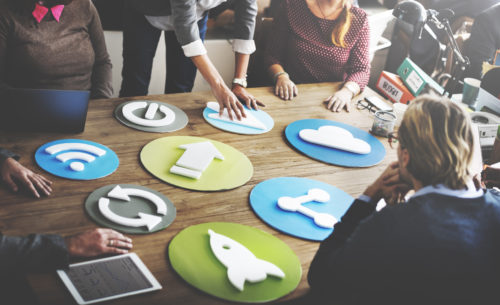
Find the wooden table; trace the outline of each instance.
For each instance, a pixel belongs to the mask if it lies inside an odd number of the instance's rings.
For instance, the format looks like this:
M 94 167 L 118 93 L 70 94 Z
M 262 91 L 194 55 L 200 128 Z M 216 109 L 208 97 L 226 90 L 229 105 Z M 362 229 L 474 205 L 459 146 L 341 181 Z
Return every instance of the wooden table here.
M 367 131 L 373 122 L 373 116 L 366 110 L 357 110 L 354 104 L 350 113 L 331 113 L 321 102 L 338 88 L 336 83 L 299 85 L 299 96 L 292 101 L 283 101 L 273 95 L 271 88 L 254 88 L 249 91 L 268 106 L 264 109 L 275 119 L 275 126 L 270 132 L 260 135 L 245 136 L 224 132 L 206 123 L 202 116 L 202 111 L 207 101 L 215 100 L 209 92 L 153 96 L 147 97 L 175 105 L 186 111 L 190 123 L 182 130 L 168 134 L 148 133 L 134 130 L 123 125 L 113 118 L 113 110 L 125 99 L 97 100 L 90 103 L 85 132 L 79 134 L 39 133 L 0 133 L 0 146 L 14 151 L 22 156 L 21 162 L 28 167 L 47 176 L 54 182 L 52 196 L 34 200 L 29 194 L 13 194 L 4 185 L 0 186 L 0 231 L 7 235 L 23 235 L 34 232 L 42 233 L 73 234 L 98 226 L 84 212 L 83 204 L 87 196 L 96 189 L 105 185 L 126 183 L 146 186 L 163 193 L 173 201 L 177 209 L 177 217 L 170 227 L 154 234 L 133 236 L 134 250 L 164 287 L 161 291 L 111 301 L 109 304 L 225 304 L 229 303 L 199 291 L 182 280 L 172 268 L 167 258 L 167 244 L 178 232 L 191 225 L 212 221 L 235 222 L 258 228 L 277 236 L 291 247 L 301 260 L 303 271 L 301 283 L 293 293 L 283 299 L 295 298 L 306 293 L 308 289 L 307 270 L 320 243 L 297 239 L 274 230 L 259 219 L 250 208 L 248 201 L 249 193 L 256 184 L 271 178 L 286 176 L 305 177 L 322 181 L 338 187 L 355 197 L 361 194 L 365 187 L 375 179 L 396 156 L 396 151 L 389 147 L 386 139 L 380 138 L 387 151 L 386 157 L 379 165 L 368 168 L 346 168 L 330 165 L 313 160 L 291 148 L 284 137 L 284 130 L 287 125 L 299 119 L 312 118 L 335 120 L 347 123 Z M 139 163 L 139 153 L 144 145 L 155 139 L 171 135 L 198 136 L 223 142 L 236 148 L 248 156 L 254 167 L 254 175 L 248 183 L 234 190 L 208 193 L 186 190 L 165 183 L 153 177 Z M 33 156 L 37 148 L 47 142 L 64 138 L 84 139 L 104 144 L 116 152 L 120 160 L 120 166 L 114 174 L 101 179 L 89 181 L 72 181 L 56 177 L 42 171 L 36 164 Z M 42 304 L 73 304 L 73 299 L 55 273 L 29 275 L 29 281 Z M 366 89 L 364 94 L 375 94 L 371 89 Z

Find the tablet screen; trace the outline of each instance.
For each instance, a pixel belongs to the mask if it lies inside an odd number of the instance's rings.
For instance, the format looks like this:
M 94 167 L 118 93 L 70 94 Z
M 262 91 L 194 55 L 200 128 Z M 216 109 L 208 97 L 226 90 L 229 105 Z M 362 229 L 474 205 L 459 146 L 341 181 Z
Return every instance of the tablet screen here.
M 69 270 L 58 270 L 59 274 L 68 288 L 79 304 L 88 304 L 111 299 L 153 290 L 160 289 L 161 287 L 137 256 L 133 254 L 123 255 L 76 264 L 70 265 Z

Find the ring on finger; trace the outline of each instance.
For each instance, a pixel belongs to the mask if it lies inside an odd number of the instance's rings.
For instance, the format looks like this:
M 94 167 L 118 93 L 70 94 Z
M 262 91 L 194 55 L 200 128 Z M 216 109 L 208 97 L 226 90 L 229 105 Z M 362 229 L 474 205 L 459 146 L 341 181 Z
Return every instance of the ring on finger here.
M 110 239 L 108 243 L 108 246 L 112 247 L 114 244 L 114 240 Z

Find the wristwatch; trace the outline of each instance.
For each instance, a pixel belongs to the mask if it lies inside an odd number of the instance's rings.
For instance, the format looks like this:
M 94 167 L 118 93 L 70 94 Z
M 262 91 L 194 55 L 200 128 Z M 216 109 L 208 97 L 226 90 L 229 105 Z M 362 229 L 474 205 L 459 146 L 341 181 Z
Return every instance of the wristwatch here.
M 247 82 L 246 78 L 234 78 L 232 82 L 232 84 L 236 84 L 244 88 L 247 88 Z

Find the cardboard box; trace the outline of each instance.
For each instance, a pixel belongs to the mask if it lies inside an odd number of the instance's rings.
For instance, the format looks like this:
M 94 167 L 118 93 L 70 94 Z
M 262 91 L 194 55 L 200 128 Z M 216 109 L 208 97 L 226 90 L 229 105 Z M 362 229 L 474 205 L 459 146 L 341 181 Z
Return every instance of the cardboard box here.
M 394 74 L 383 70 L 376 85 L 376 86 L 383 95 L 388 98 L 394 103 L 398 102 L 406 104 L 415 98 L 404 84 L 399 75 Z
M 412 61 L 408 58 L 406 58 L 397 70 L 397 74 L 399 75 L 406 86 L 414 96 L 418 96 L 428 86 L 434 89 L 440 94 L 444 94 L 444 89 L 419 67 Z

